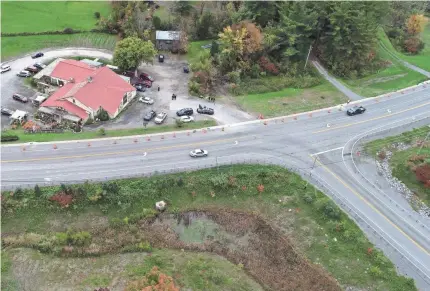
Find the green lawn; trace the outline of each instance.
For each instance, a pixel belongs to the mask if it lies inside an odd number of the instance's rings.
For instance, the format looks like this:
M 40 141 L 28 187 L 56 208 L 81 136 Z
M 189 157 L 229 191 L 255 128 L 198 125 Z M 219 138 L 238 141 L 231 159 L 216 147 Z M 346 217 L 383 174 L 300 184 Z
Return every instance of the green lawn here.
M 28 36 L 6 37 L 2 37 L 1 48 L 1 58 L 4 60 L 13 57 L 43 49 L 53 47 L 65 47 L 69 46 L 92 47 L 113 50 L 117 40 L 117 36 L 113 35 L 98 33 L 82 33 L 84 34 L 61 35 L 42 35 Z
M 302 89 L 288 88 L 278 91 L 265 93 L 244 95 L 235 97 L 235 100 L 239 103 L 241 107 L 248 111 L 262 114 L 266 117 L 271 117 L 309 111 L 322 108 L 338 105 L 346 102 L 347 98 L 331 84 L 324 80 L 322 84 L 309 88 Z
M 12 135 L 18 135 L 20 139 L 14 143 L 37 142 L 43 142 L 54 141 L 71 140 L 92 139 L 97 138 L 120 137 L 127 136 L 148 134 L 173 131 L 179 131 L 214 126 L 217 124 L 214 120 L 211 119 L 206 121 L 198 121 L 184 124 L 182 128 L 178 128 L 174 125 L 165 125 L 148 127 L 147 129 L 142 128 L 138 128 L 115 130 L 105 130 L 106 135 L 102 136 L 98 131 L 86 131 L 79 133 L 68 132 L 60 133 L 47 133 L 29 134 L 25 134 L 23 130 L 19 129 L 7 131 Z
M 155 201 L 163 200 L 168 201 L 168 212 L 175 213 L 189 209 L 233 209 L 262 216 L 267 222 L 288 235 L 288 240 L 281 242 L 294 245 L 288 252 L 296 250 L 307 257 L 311 262 L 319 264 L 338 280 L 339 284 L 359 290 L 416 290 L 413 280 L 397 275 L 396 270 L 391 262 L 374 249 L 369 255 L 369 248 L 373 248 L 361 230 L 322 193 L 302 180 L 300 176 L 276 166 L 246 165 L 237 165 L 164 176 L 158 176 L 117 181 L 118 188 L 109 187 L 101 200 L 93 200 L 100 193 L 104 193 L 99 184 L 84 184 L 79 193 L 76 187 L 71 190 L 79 195 L 70 207 L 61 209 L 47 199 L 60 190 L 58 186 L 43 188 L 37 194 L 32 190 L 15 191 L 13 197 L 8 193 L 2 193 L 2 232 L 9 233 L 34 232 L 52 237 L 52 233 L 71 228 L 90 231 L 94 243 L 99 246 L 116 244 L 121 247 L 132 241 L 131 237 L 146 237 L 141 228 L 144 224 L 135 223 L 153 207 Z M 207 272 L 199 272 L 200 267 L 192 267 L 193 263 L 187 263 L 183 268 L 179 262 L 176 269 L 181 275 L 189 271 L 188 275 L 184 275 L 184 286 L 194 290 L 203 290 L 196 285 Z M 32 235 L 26 239 L 12 238 L 12 233 L 7 242 L 16 242 L 8 248 L 8 252 L 12 252 L 14 247 L 43 244 L 45 251 L 49 241 L 36 242 L 38 236 Z M 205 277 L 211 285 L 216 279 L 217 285 L 231 280 L 217 280 L 218 276 Z M 261 251 L 265 254 L 276 251 L 269 243 Z M 214 268 L 220 276 L 229 273 L 219 270 L 223 266 L 219 265 Z M 261 235 L 271 237 L 272 233 L 265 228 Z M 114 231 L 108 227 L 114 220 L 118 222 Z M 246 220 L 238 222 L 237 227 L 246 228 Z M 154 259 L 154 264 L 163 264 L 166 259 Z M 259 268 L 255 265 L 249 266 L 244 262 L 244 268 Z M 258 185 L 265 186 L 260 194 L 257 190 Z M 138 275 L 140 266 L 135 264 L 134 269 Z M 15 259 L 22 262 L 26 260 L 18 255 Z M 100 270 L 105 269 L 104 262 L 98 265 Z M 91 258 L 96 265 L 97 260 L 103 260 L 103 255 L 100 259 Z M 219 290 L 226 290 L 222 284 L 218 286 Z M 117 237 L 108 240 L 105 235 Z M 72 261 L 64 259 L 64 264 L 68 264 Z M 190 278 L 192 273 L 201 275 Z M 23 274 L 22 270 L 17 270 L 16 274 Z M 301 257 L 295 257 L 293 264 Z M 99 280 L 104 282 L 105 275 Z M 143 266 L 145 272 L 149 266 Z M 188 277 L 192 282 L 186 283 Z M 170 270 L 162 265 L 162 269 Z M 54 274 L 50 279 L 55 280 Z
M 390 51 L 403 60 L 408 62 L 421 68 L 425 70 L 430 71 L 430 23 L 428 23 L 421 35 L 421 37 L 425 45 L 424 49 L 417 55 L 407 55 L 397 51 L 396 50 L 388 39 L 384 39 L 384 44 Z
M 89 30 L 96 27 L 97 20 L 93 14 L 98 11 L 103 17 L 107 17 L 111 11 L 111 7 L 109 1 L 95 1 L 91 2 L 71 1 L 45 1 L 41 2 L 35 1 L 1 1 L 1 21 L 2 33 L 35 32 L 63 30 L 69 28 L 80 30 Z
M 192 63 L 198 60 L 199 56 L 200 53 L 206 49 L 201 48 L 201 46 L 212 43 L 212 40 L 204 40 L 202 41 L 194 41 L 189 43 L 189 46 L 188 51 L 186 56 L 189 63 Z
M 376 73 L 363 78 L 346 80 L 340 80 L 353 91 L 358 94 L 365 97 L 372 97 L 415 85 L 427 79 L 426 77 L 421 74 L 407 68 L 402 65 L 400 61 L 397 60 L 393 57 L 380 46 L 379 45 L 377 53 L 379 57 L 385 60 L 388 60 L 392 62 L 390 66 Z M 384 31 L 380 28 L 378 35 L 381 42 L 386 46 L 389 41 Z
M 169 14 L 168 7 L 164 6 L 165 5 L 160 5 L 160 7 L 155 11 L 153 16 L 155 16 L 159 17 L 162 22 L 166 22 L 170 20 L 173 20 L 174 16 L 170 16 L 169 18 Z

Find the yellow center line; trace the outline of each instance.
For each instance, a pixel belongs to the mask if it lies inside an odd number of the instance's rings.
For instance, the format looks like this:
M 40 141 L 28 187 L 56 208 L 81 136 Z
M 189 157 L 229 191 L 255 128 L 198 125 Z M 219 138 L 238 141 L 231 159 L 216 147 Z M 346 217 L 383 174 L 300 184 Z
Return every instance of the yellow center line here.
M 38 161 L 69 159 L 85 158 L 89 157 L 102 156 L 108 156 L 132 153 L 143 152 L 149 152 L 158 150 L 162 150 L 178 148 L 195 146 L 205 144 L 211 144 L 229 141 L 238 140 L 238 138 L 230 138 L 228 139 L 222 139 L 210 141 L 193 143 L 179 145 L 175 145 L 155 148 L 143 149 L 137 149 L 121 151 L 111 152 L 97 153 L 78 155 L 65 156 L 47 157 L 35 158 L 15 160 L 11 160 L 1 161 L 1 163 L 29 162 Z
M 355 125 L 364 123 L 392 116 L 406 112 L 412 110 L 425 106 L 430 104 L 430 102 L 429 102 L 413 107 L 400 111 L 396 112 L 397 113 L 388 114 L 381 116 L 377 117 L 362 121 L 357 122 L 329 128 L 313 132 L 312 131 L 313 134 L 325 132 L 342 128 L 349 127 Z
M 381 212 L 372 204 L 365 198 L 356 191 L 339 177 L 326 166 L 323 164 L 318 160 L 316 160 L 319 165 L 320 165 L 337 180 L 348 189 L 355 195 L 364 202 L 377 213 L 380 215 L 399 231 L 407 238 L 415 244 L 416 246 L 427 254 L 430 255 L 429 251 L 428 251 L 412 238 L 401 229 L 386 216 Z M 310 156 L 313 160 L 315 159 L 314 158 Z

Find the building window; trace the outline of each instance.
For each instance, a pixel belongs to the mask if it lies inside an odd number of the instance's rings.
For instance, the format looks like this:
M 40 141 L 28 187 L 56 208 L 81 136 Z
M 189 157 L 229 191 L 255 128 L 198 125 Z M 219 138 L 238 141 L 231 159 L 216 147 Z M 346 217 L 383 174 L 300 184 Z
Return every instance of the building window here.
M 165 41 L 166 44 L 172 44 L 172 41 L 170 40 Z
M 127 103 L 127 94 L 124 94 L 123 101 L 122 100 L 123 104 L 125 104 Z

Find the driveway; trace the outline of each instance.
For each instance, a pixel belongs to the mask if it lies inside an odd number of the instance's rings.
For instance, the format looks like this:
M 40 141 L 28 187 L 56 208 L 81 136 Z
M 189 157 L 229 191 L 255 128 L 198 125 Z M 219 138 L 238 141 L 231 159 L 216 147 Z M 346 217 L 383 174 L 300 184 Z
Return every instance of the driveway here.
M 94 125 L 89 128 L 95 129 L 102 127 L 111 129 L 120 128 L 133 128 L 142 126 L 142 117 L 144 113 L 152 109 L 156 111 L 166 111 L 168 114 L 167 124 L 173 124 L 176 116 L 175 112 L 180 108 L 189 107 L 196 109 L 199 104 L 206 105 L 215 109 L 215 114 L 210 118 L 214 118 L 219 124 L 225 124 L 251 120 L 256 118 L 242 111 L 234 106 L 226 103 L 221 104 L 222 100 L 215 105 L 199 98 L 188 95 L 188 80 L 192 74 L 183 74 L 183 66 L 187 63 L 176 55 L 165 55 L 165 62 L 160 64 L 156 58 L 153 65 L 142 65 L 138 71 L 150 74 L 155 80 L 152 87 L 143 93 L 139 93 L 140 96 L 147 96 L 154 99 L 155 103 L 150 106 L 137 102 L 138 98 L 124 111 L 115 119 L 103 124 Z M 96 58 L 112 59 L 112 55 L 109 51 L 83 48 L 64 48 L 66 49 L 48 50 L 44 50 L 44 56 L 35 60 L 31 59 L 30 54 L 4 63 L 11 66 L 12 70 L 1 75 L 1 105 L 13 110 L 18 109 L 28 111 L 31 116 L 35 109 L 31 104 L 23 104 L 11 99 L 12 93 L 21 93 L 26 96 L 32 98 L 36 96 L 36 91 L 28 86 L 24 85 L 24 79 L 16 76 L 17 73 L 24 68 L 37 62 L 45 62 L 54 58 L 72 56 L 86 56 Z M 9 118 L 2 115 L 2 128 L 9 125 Z M 195 114 L 195 120 L 203 120 L 210 117 Z M 177 95 L 177 100 L 172 102 L 171 98 L 173 93 Z M 156 90 L 160 85 L 160 91 Z M 152 126 L 153 122 L 147 125 Z

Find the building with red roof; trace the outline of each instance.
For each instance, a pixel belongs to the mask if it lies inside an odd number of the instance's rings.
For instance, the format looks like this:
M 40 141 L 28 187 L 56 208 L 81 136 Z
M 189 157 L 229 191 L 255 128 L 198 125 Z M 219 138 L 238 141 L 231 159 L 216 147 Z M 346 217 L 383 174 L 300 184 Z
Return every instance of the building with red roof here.
M 39 112 L 46 113 L 51 115 L 56 119 L 64 119 L 75 122 L 85 122 L 90 118 L 94 120 L 102 109 L 108 113 L 110 118 L 116 117 L 121 111 L 136 95 L 136 90 L 130 83 L 129 79 L 115 73 L 107 67 L 93 67 L 83 62 L 72 60 L 58 59 L 34 76 L 38 83 L 46 85 L 55 85 L 60 87 L 40 105 Z

